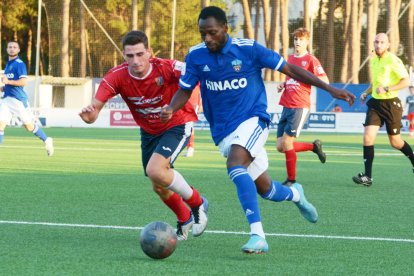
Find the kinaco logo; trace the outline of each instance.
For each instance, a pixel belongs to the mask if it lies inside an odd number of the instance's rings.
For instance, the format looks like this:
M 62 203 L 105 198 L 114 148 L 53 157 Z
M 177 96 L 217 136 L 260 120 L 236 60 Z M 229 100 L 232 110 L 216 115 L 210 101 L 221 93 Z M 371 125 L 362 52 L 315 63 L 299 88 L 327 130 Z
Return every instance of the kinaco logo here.
M 206 83 L 207 89 L 214 91 L 222 91 L 234 89 L 233 90 L 244 88 L 247 86 L 247 79 L 245 78 L 240 78 L 242 79 L 237 79 L 221 81 L 212 81 L 206 80 Z

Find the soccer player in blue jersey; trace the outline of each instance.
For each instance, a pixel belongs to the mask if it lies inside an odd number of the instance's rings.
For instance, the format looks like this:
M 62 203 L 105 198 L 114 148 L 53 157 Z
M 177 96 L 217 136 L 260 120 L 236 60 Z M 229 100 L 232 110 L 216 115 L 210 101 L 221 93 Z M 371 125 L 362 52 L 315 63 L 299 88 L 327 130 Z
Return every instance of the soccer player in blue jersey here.
M 27 131 L 31 132 L 45 143 L 48 156 L 52 156 L 54 152 L 53 139 L 47 136 L 44 132 L 34 121 L 32 113 L 30 109 L 27 95 L 23 88 L 26 84 L 27 80 L 27 72 L 26 65 L 19 57 L 20 48 L 18 42 L 14 41 L 10 41 L 7 45 L 7 51 L 9 58 L 5 68 L 4 75 L 1 80 L 4 85 L 0 89 L 0 91 L 4 91 L 4 95 L 0 101 L 0 145 L 3 141 L 5 127 L 10 121 L 13 115 L 19 117 L 22 121 Z
M 187 102 L 192 90 L 199 81 L 202 99 L 204 114 L 210 125 L 212 137 L 223 156 L 227 158 L 227 168 L 229 176 L 236 186 L 238 197 L 246 217 L 250 226 L 251 236 L 248 242 L 242 246 L 242 251 L 246 253 L 264 253 L 268 251 L 268 245 L 265 239 L 265 234 L 262 226 L 257 196 L 257 191 L 263 198 L 274 201 L 293 201 L 297 206 L 304 217 L 311 222 L 316 222 L 318 218 L 316 208 L 306 200 L 302 186 L 297 182 L 290 187 L 284 186 L 279 182 L 272 181 L 267 173 L 268 159 L 264 146 L 268 136 L 270 117 L 267 111 L 267 99 L 262 74 L 262 68 L 270 68 L 281 72 L 299 81 L 320 87 L 330 92 L 332 96 L 348 101 L 351 105 L 356 97 L 345 90 L 337 89 L 327 84 L 309 72 L 299 67 L 289 64 L 277 53 L 262 46 L 253 40 L 232 38 L 227 33 L 228 29 L 226 15 L 224 11 L 217 7 L 211 6 L 203 9 L 200 14 L 198 20 L 199 31 L 203 42 L 191 48 L 186 58 L 186 69 L 181 72 L 180 87 L 169 105 L 164 108 L 161 114 L 161 120 L 166 122 L 171 118 L 172 114 L 178 110 Z

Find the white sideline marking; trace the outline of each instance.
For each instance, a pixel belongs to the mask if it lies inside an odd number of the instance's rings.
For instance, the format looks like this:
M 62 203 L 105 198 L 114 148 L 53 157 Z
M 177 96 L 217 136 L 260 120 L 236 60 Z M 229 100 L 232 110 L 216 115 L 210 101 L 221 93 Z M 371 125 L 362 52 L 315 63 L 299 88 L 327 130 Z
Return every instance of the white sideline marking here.
M 266 233 L 267 236 L 287 237 L 308 238 L 328 239 L 351 240 L 376 241 L 398 242 L 403 243 L 414 243 L 413 239 L 390 238 L 374 237 L 368 237 L 346 236 L 325 235 L 305 234 L 295 234 L 273 233 Z M 144 228 L 142 227 L 118 226 L 108 225 L 82 224 L 53 223 L 49 222 L 40 222 L 18 221 L 12 221 L 0 220 L 0 224 L 34 225 L 48 226 L 61 227 L 86 228 L 108 229 L 125 230 L 140 230 Z M 251 233 L 245 232 L 223 231 L 215 230 L 206 230 L 205 233 L 220 234 L 247 235 Z

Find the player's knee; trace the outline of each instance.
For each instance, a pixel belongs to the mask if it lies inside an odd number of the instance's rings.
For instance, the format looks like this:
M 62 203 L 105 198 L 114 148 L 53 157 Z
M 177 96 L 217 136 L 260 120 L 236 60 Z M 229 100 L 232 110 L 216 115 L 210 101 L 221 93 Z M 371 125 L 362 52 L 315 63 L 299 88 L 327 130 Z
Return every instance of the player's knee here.
M 160 182 L 162 179 L 163 170 L 160 168 L 156 166 L 147 166 L 146 171 L 147 176 L 153 181 L 156 182 Z
M 153 185 L 153 191 L 157 194 L 162 197 L 162 196 L 167 194 L 168 190 L 166 190 L 166 188 L 160 185 L 154 184 Z

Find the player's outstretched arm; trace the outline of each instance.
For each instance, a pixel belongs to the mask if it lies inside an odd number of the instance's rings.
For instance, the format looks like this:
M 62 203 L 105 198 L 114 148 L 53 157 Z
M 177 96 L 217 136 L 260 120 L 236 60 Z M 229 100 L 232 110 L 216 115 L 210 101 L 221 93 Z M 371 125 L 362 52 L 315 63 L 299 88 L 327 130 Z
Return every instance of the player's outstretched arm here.
M 180 87 L 179 89 L 175 94 L 172 99 L 169 105 L 165 106 L 162 110 L 160 114 L 160 116 L 161 122 L 165 123 L 170 120 L 174 112 L 175 112 L 183 107 L 189 99 L 191 95 L 192 90 L 184 90 Z
M 92 104 L 89 105 L 83 108 L 79 114 L 79 115 L 83 121 L 89 124 L 94 123 L 98 117 L 99 114 L 105 103 L 99 101 L 95 99 L 94 99 Z
M 332 97 L 343 100 L 348 102 L 351 107 L 354 102 L 355 95 L 343 89 L 339 89 L 332 86 L 317 77 L 308 71 L 303 69 L 300 67 L 292 64 L 286 63 L 281 72 L 289 76 L 294 79 L 304 83 L 316 86 L 329 92 Z

